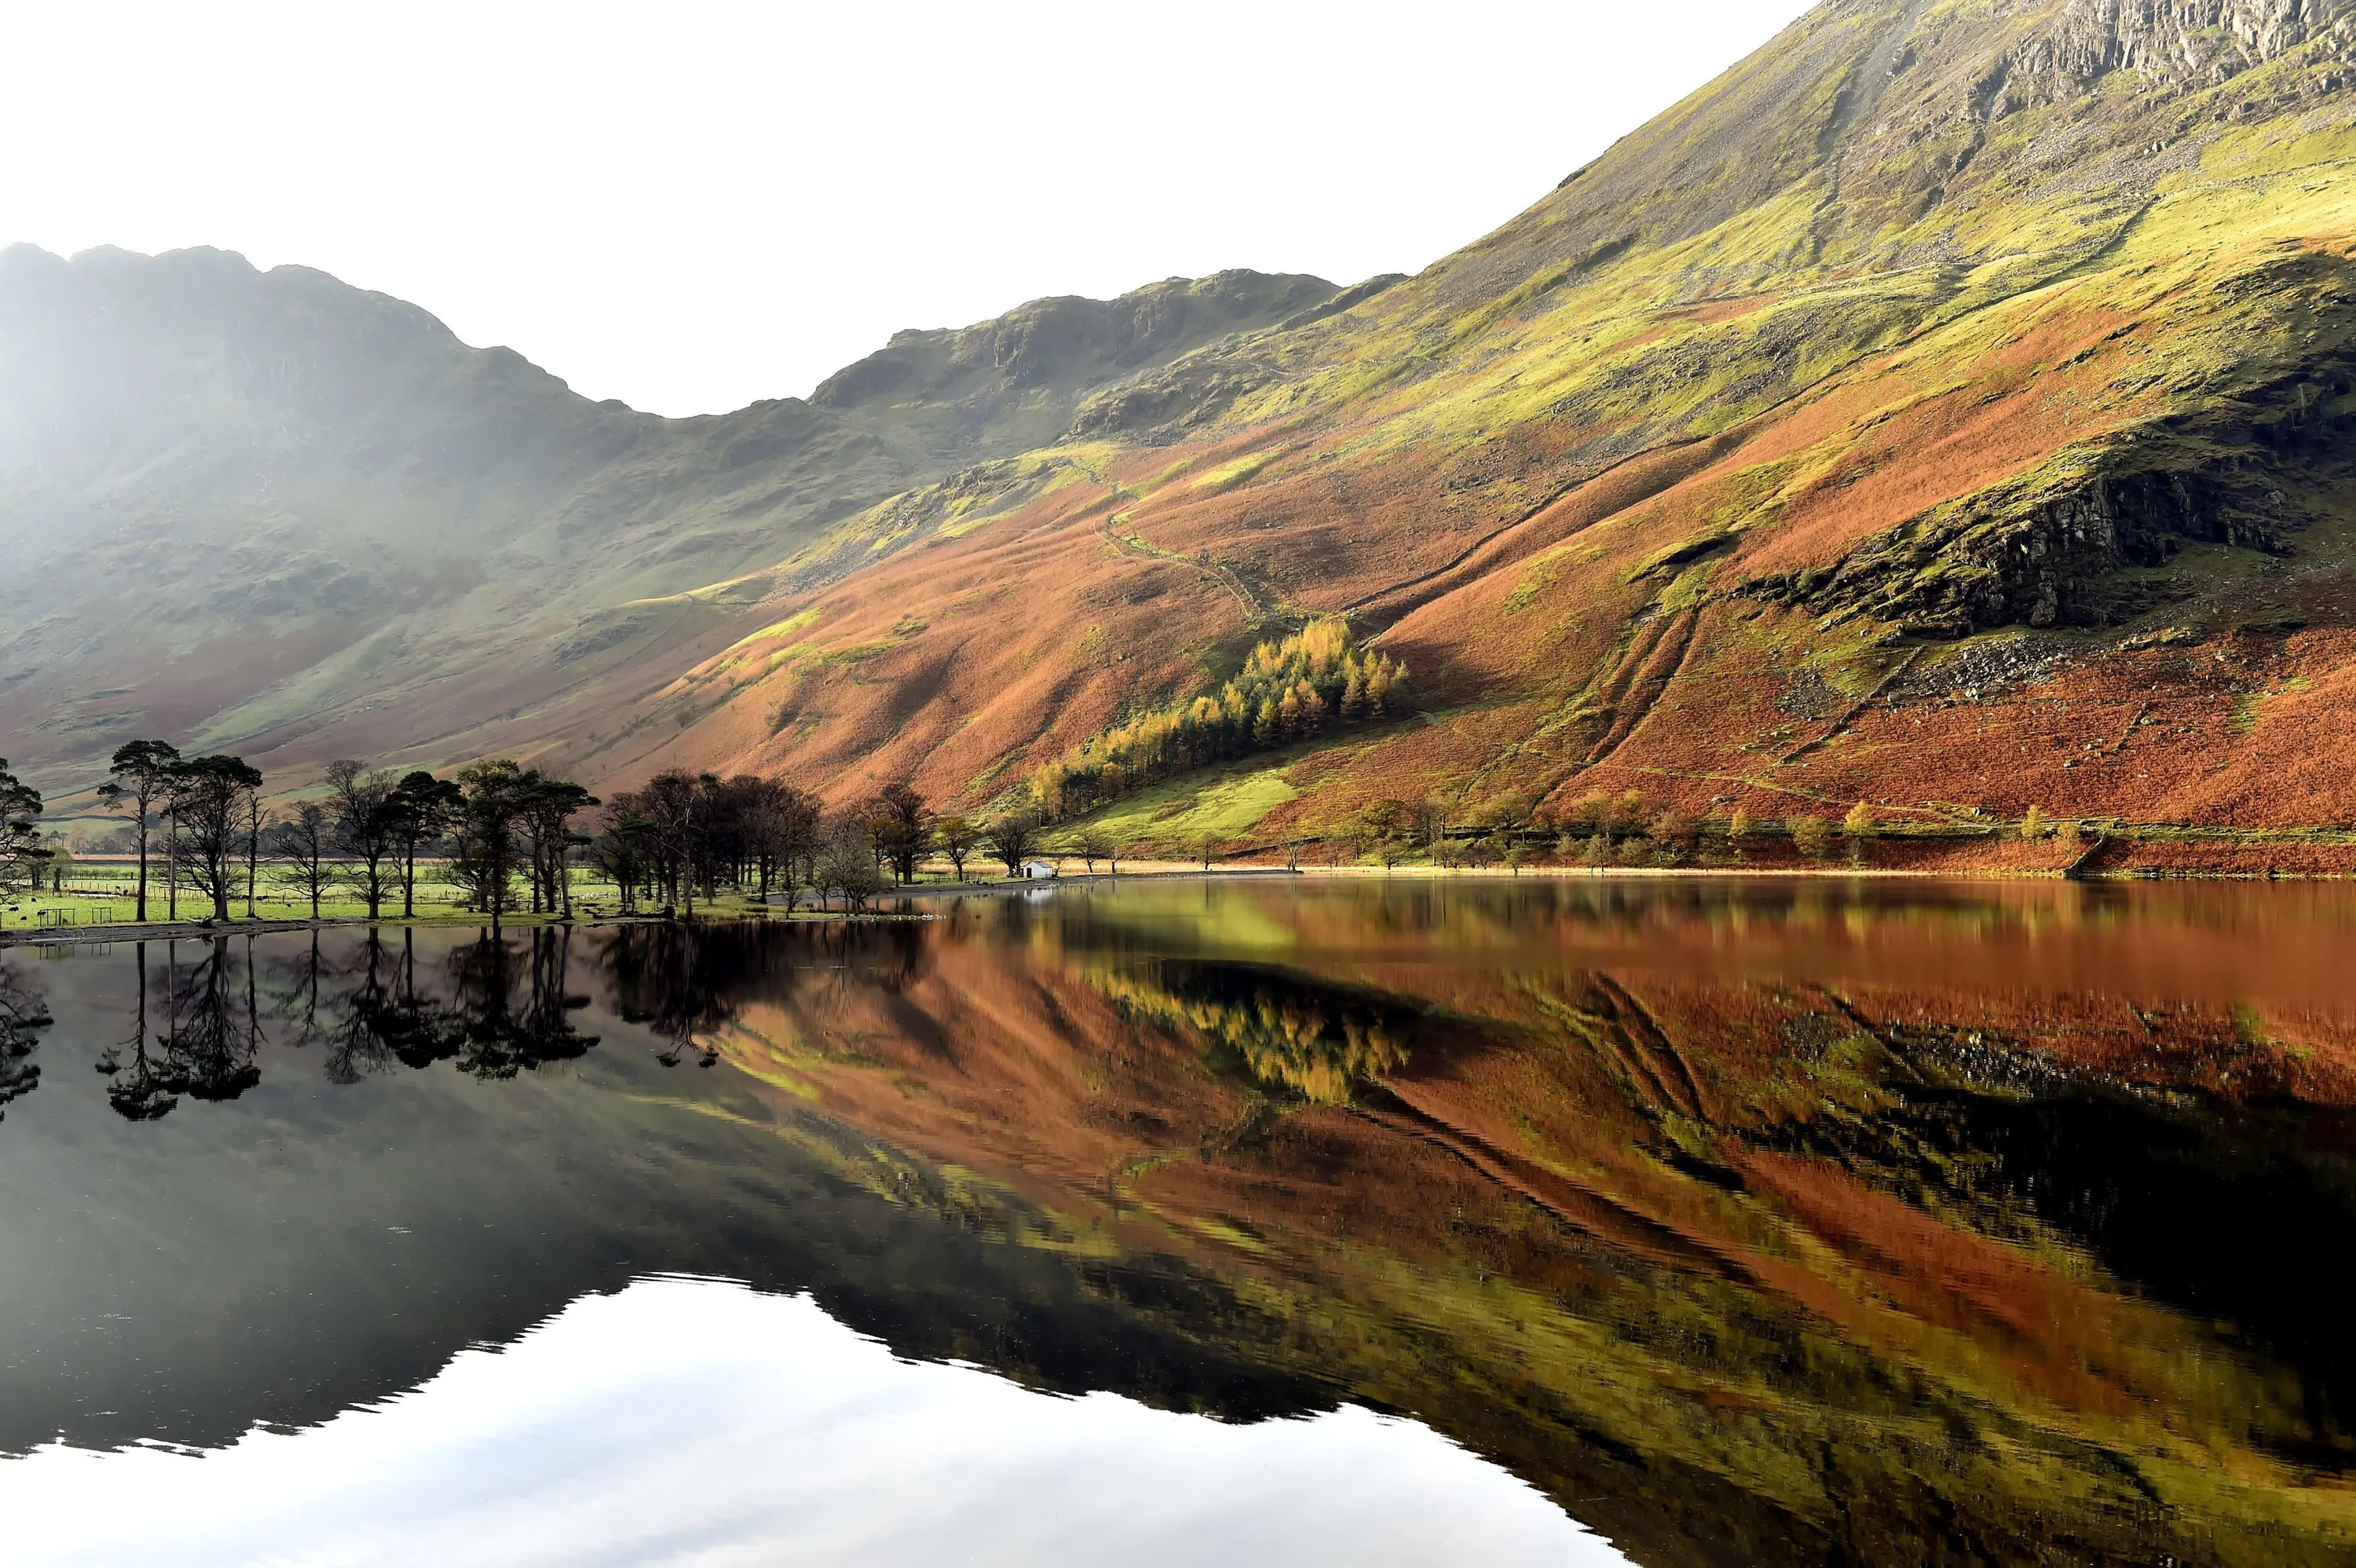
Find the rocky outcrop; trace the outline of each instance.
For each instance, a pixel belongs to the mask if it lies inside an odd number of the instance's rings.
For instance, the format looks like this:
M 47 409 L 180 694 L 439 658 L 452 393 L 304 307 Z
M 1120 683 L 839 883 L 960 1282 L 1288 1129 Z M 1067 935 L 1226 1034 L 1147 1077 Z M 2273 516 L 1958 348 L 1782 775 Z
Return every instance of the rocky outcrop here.
M 2165 586 L 2121 583 L 2123 569 L 2163 567 L 2186 544 L 2199 541 L 2284 554 L 2309 516 L 2297 496 L 2337 476 L 2356 437 L 2356 416 L 2339 406 L 2356 380 L 2356 361 L 2343 350 L 2218 404 L 2198 417 L 2159 422 L 2102 444 L 2063 450 L 2034 474 L 1948 502 L 1859 545 L 1830 568 L 1762 576 L 1740 591 L 1824 613 L 1865 614 L 1887 623 L 1902 635 L 1950 639 L 2015 624 L 2039 628 L 2107 625 L 2138 614 Z
M 2146 607 L 2135 594 L 2119 592 L 2112 579 L 2125 567 L 2160 567 L 2186 542 L 2211 542 L 2278 552 L 2302 518 L 2281 491 L 2218 473 L 2126 466 L 2127 460 L 2108 457 L 2065 481 L 2000 487 L 1944 506 L 1856 549 L 1833 570 L 1759 579 L 1751 591 L 1821 613 L 1863 613 L 1891 624 L 1901 635 L 1950 640 L 2007 624 L 2047 627 L 2107 624 Z
M 2203 85 L 2222 81 L 2317 39 L 2330 39 L 2342 52 L 2351 41 L 2351 8 L 2346 0 L 2070 0 L 2055 26 L 2025 46 L 2015 58 L 2016 69 L 2031 73 L 2051 72 L 2086 81 L 2115 70 L 2131 69 L 2165 82 Z

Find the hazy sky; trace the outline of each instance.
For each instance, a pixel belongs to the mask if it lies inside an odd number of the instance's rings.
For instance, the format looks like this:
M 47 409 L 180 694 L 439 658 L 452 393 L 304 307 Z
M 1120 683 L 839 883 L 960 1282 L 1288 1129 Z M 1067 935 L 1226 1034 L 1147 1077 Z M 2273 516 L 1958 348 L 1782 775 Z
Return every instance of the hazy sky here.
M 1317 272 L 1338 281 L 1419 268 L 1504 220 L 1622 133 L 1749 52 L 1805 8 L 1802 1 L 1468 0 L 1409 6 L 1215 0 L 1170 6 L 1059 4 L 602 5 L 189 5 L 10 6 L 0 59 L 0 236 L 69 252 L 105 242 L 151 251 L 203 243 L 241 251 L 261 266 L 296 261 L 425 305 L 470 342 L 508 344 L 587 392 L 672 414 L 718 411 L 807 389 L 905 325 L 958 325 L 1049 293 L 1109 295 L 1153 279 L 1239 266 Z

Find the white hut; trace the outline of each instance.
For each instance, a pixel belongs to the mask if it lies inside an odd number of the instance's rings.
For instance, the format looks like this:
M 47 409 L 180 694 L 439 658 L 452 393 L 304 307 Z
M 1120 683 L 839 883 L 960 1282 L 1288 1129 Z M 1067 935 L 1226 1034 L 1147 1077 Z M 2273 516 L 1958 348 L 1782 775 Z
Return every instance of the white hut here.
M 1059 869 L 1055 863 L 1039 859 L 1031 859 L 1023 862 L 1022 868 L 1023 876 L 1027 880 L 1055 880 L 1059 874 Z

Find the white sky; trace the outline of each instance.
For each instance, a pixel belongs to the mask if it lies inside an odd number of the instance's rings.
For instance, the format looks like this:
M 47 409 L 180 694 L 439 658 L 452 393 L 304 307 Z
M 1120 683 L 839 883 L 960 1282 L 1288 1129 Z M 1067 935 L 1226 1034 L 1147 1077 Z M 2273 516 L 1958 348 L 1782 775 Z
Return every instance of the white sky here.
M 1420 267 L 1503 221 L 1624 133 L 1751 51 L 1804 9 L 1803 0 L 1466 0 L 1412 6 L 1226 0 L 1155 6 L 1066 4 L 516 4 L 84 5 L 25 1 L 0 10 L 0 237 L 67 253 L 101 243 L 149 251 L 213 243 L 266 265 L 298 261 L 423 304 L 470 342 L 508 344 L 589 394 L 679 415 L 800 392 L 905 325 L 959 325 L 1050 293 L 1109 295 L 1154 279 L 1238 266 L 1317 272 L 1339 282 Z

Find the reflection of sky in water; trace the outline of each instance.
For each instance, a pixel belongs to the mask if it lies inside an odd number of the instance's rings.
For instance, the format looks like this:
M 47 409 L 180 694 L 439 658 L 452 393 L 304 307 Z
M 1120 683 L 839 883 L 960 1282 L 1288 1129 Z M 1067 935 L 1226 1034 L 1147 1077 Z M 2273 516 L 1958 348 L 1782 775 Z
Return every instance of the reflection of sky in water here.
M 699 1279 L 661 1278 L 579 1301 L 509 1348 L 466 1351 L 419 1390 L 295 1434 L 251 1433 L 225 1450 L 192 1456 L 146 1446 L 106 1454 L 52 1446 L 0 1466 L 0 1509 L 10 1563 L 529 1564 L 532 1563 L 1190 1564 L 1610 1564 L 1627 1561 L 1524 1483 L 1417 1424 L 1348 1409 L 1311 1419 L 1237 1425 L 1154 1410 L 1110 1393 L 1067 1400 L 1032 1392 L 977 1369 L 904 1361 L 830 1319 L 811 1302 Z

